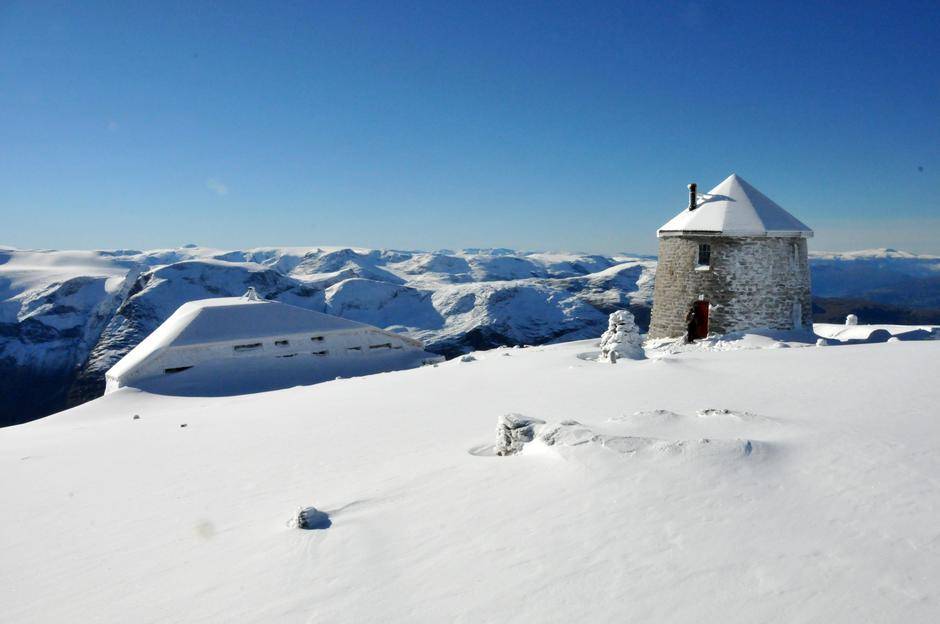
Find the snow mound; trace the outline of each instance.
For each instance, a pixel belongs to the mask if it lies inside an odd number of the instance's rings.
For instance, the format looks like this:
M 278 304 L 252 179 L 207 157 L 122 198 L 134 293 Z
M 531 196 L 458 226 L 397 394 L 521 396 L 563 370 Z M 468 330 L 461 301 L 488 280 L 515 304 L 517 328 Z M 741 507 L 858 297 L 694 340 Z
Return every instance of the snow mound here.
M 600 344 L 601 348 L 601 354 L 600 359 L 614 363 L 620 358 L 637 359 L 643 359 L 645 355 L 642 346 L 642 339 L 632 314 L 625 310 L 620 310 L 610 314 L 607 331 L 602 335 Z

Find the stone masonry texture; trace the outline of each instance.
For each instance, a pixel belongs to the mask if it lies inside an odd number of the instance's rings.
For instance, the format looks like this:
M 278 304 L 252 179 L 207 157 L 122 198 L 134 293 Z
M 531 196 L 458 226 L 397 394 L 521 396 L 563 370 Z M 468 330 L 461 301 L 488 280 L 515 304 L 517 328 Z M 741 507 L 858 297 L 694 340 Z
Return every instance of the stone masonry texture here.
M 743 237 L 697 236 L 691 235 L 660 237 L 659 258 L 654 287 L 654 297 L 649 338 L 680 337 L 687 333 L 686 316 L 694 301 L 703 298 L 710 303 L 709 333 L 726 333 L 757 328 L 794 329 L 794 304 L 799 304 L 799 326 L 810 327 L 812 322 L 810 279 L 806 239 L 797 237 Z M 699 244 L 711 245 L 711 262 L 709 267 L 697 267 Z

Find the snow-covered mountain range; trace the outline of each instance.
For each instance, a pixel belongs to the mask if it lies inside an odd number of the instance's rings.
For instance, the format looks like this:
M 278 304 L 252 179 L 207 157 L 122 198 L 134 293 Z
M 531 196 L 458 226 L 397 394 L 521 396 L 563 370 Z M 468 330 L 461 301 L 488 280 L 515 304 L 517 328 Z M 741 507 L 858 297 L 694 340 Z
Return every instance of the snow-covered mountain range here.
M 597 337 L 606 329 L 609 312 L 630 308 L 642 328 L 647 326 L 656 262 L 654 257 L 626 254 L 609 256 L 577 253 L 518 252 L 506 249 L 474 249 L 428 252 L 320 247 L 298 248 L 260 248 L 236 251 L 187 246 L 161 250 L 55 251 L 0 248 L 0 425 L 24 422 L 101 395 L 104 372 L 186 301 L 219 296 L 239 296 L 252 286 L 264 297 L 406 333 L 424 341 L 428 349 L 447 356 L 502 345 L 542 344 Z M 940 257 L 914 255 L 889 249 L 837 254 L 816 254 L 812 257 L 814 295 L 922 307 L 940 307 Z

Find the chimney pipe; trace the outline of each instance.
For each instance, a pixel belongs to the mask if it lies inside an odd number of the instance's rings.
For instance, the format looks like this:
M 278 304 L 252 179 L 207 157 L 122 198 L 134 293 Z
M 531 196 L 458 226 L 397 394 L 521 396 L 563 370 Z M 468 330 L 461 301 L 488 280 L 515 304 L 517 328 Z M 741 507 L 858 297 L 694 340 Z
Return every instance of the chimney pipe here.
M 696 183 L 688 183 L 689 195 L 689 206 L 688 208 L 691 212 L 697 208 L 697 187 Z

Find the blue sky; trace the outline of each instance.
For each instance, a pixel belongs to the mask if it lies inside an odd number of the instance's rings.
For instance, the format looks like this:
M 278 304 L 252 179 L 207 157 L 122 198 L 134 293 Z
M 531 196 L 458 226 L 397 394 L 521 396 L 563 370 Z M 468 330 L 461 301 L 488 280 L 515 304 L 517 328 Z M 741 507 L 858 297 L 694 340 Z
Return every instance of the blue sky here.
M 492 245 L 520 248 L 655 252 L 655 229 L 686 205 L 685 183 L 695 180 L 705 191 L 735 171 L 818 231 L 810 248 L 839 250 L 883 246 L 940 254 L 940 36 L 940 5 L 934 2 L 887 5 L 883 3 L 541 2 L 225 2 L 30 2 L 0 2 L 0 242 L 26 248 L 163 247 L 193 242 L 221 247 L 334 244 L 429 249 Z

